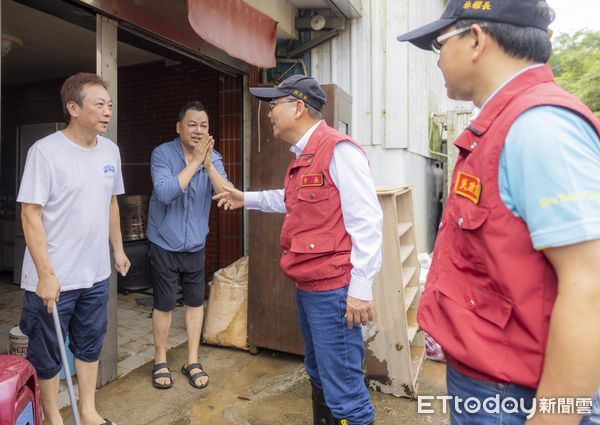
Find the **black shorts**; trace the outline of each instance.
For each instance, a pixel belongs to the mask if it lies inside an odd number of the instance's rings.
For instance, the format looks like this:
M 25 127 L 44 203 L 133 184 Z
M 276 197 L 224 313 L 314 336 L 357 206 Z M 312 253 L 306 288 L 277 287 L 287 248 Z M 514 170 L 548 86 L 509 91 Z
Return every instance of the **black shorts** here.
M 203 305 L 205 285 L 205 249 L 195 252 L 174 252 L 166 250 L 151 242 L 149 250 L 154 297 L 154 308 L 161 311 L 171 311 L 175 309 L 179 281 L 182 287 L 184 304 L 191 307 L 199 307 Z

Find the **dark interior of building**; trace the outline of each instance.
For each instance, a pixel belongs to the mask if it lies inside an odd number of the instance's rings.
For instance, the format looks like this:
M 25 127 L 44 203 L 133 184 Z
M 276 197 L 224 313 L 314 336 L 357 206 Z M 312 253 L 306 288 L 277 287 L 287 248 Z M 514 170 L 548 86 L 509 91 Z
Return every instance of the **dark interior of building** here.
M 242 77 L 226 74 L 200 62 L 120 28 L 118 38 L 118 94 L 116 103 L 118 130 L 117 142 L 120 149 L 126 195 L 120 196 L 124 237 L 130 247 L 146 243 L 143 237 L 147 200 L 151 193 L 150 154 L 155 147 L 176 137 L 175 127 L 178 113 L 182 105 L 191 100 L 201 100 L 209 112 L 210 130 L 216 142 L 215 148 L 223 155 L 228 178 L 239 188 L 242 182 Z M 95 72 L 96 50 L 95 17 L 93 13 L 73 7 L 60 11 L 60 17 L 30 7 L 12 0 L 2 1 L 2 33 L 11 36 L 10 50 L 3 49 L 1 82 L 2 86 L 0 161 L 0 213 L 2 228 L 0 266 L 5 280 L 18 280 L 20 259 L 24 247 L 16 205 L 21 161 L 25 160 L 27 146 L 43 136 L 40 132 L 58 129 L 64 120 L 59 94 L 60 87 L 66 77 L 80 71 Z M 206 257 L 206 274 L 208 281 L 214 271 L 231 263 L 242 255 L 242 217 L 240 212 L 222 212 L 213 207 L 211 212 Z M 132 288 L 146 285 L 143 264 L 144 256 L 140 256 L 139 271 L 134 263 L 128 284 Z M 44 123 L 49 124 L 44 129 L 35 127 Z

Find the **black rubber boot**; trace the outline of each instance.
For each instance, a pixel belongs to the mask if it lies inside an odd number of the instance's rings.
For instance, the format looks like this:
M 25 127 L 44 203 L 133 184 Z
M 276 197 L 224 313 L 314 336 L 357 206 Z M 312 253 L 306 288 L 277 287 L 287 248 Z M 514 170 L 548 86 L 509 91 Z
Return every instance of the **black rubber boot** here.
M 313 425 L 336 425 L 338 424 L 333 417 L 331 412 L 326 403 L 323 392 L 322 390 L 317 388 L 313 384 L 312 389 L 312 397 L 313 419 Z

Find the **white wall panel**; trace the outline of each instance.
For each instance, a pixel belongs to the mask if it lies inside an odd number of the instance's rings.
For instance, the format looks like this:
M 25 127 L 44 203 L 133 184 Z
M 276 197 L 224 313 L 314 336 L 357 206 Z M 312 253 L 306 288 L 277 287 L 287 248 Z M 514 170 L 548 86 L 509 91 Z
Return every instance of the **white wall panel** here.
M 345 30 L 338 35 L 338 36 L 331 40 L 331 82 L 335 82 L 340 88 L 349 93 L 351 92 L 351 56 L 350 52 L 351 38 L 350 30 Z
M 372 0 L 370 12 L 371 26 L 371 58 L 363 57 L 363 60 L 371 61 L 371 69 L 372 125 L 372 145 L 380 145 L 384 144 L 386 127 L 385 123 L 386 113 L 385 109 L 386 105 L 385 97 L 386 89 L 385 83 L 386 79 L 386 39 L 385 35 L 386 7 L 388 0 Z M 369 16 L 365 16 L 361 19 L 367 19 Z
M 372 113 L 371 82 L 372 82 L 370 61 L 365 59 L 371 57 L 371 27 L 370 16 L 364 18 L 352 20 L 350 23 L 351 43 L 350 68 L 351 90 L 348 92 L 353 94 L 353 102 L 352 113 L 353 127 L 352 125 L 353 136 L 358 142 L 364 145 L 372 145 L 372 121 L 371 117 Z M 376 0 L 363 0 L 363 10 L 370 10 L 371 1 L 378 1 Z
M 312 50 L 312 74 L 323 83 L 336 83 L 351 95 L 353 102 L 353 135 L 365 148 L 371 164 L 376 186 L 414 184 L 414 203 L 418 242 L 421 250 L 428 249 L 432 233 L 431 205 L 434 197 L 432 185 L 433 162 L 428 156 L 428 122 L 430 114 L 445 113 L 448 109 L 463 105 L 448 100 L 442 76 L 436 64 L 437 58 L 433 53 L 422 51 L 407 43 L 401 43 L 396 40 L 397 35 L 439 18 L 443 10 L 443 0 L 432 0 L 425 3 L 412 0 L 363 0 L 363 17 L 348 22 L 346 33 Z
M 311 75 L 323 84 L 329 83 L 333 83 L 331 72 L 331 41 L 325 43 L 318 47 L 314 48 L 311 52 Z
M 408 147 L 409 124 L 408 117 L 409 94 L 408 89 L 408 46 L 404 43 L 399 43 L 395 38 L 402 32 L 408 30 L 408 16 L 405 2 L 391 0 L 387 2 L 385 29 L 381 31 L 384 35 L 387 44 L 385 62 L 386 71 L 384 88 L 386 95 L 385 104 L 386 114 L 384 147 L 389 148 L 404 148 Z

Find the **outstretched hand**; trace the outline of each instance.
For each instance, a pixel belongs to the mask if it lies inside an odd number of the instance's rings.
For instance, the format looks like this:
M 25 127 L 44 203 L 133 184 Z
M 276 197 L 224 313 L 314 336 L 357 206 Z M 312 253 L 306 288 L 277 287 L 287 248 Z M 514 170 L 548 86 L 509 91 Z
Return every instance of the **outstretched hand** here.
M 244 193 L 232 186 L 224 186 L 225 191 L 215 195 L 211 198 L 218 201 L 217 206 L 226 210 L 233 210 L 241 208 L 244 206 Z

